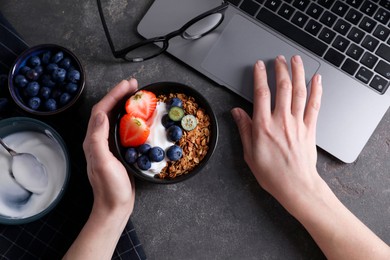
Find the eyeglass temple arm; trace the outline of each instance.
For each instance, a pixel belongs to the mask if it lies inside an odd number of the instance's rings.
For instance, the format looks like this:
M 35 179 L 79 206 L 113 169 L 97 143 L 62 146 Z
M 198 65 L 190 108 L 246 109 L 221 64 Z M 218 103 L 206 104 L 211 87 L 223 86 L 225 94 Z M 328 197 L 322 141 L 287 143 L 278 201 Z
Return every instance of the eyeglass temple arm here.
M 100 0 L 97 0 L 97 3 L 99 14 L 106 37 L 112 52 L 114 56 L 115 57 L 119 56 L 118 55 L 116 51 L 115 52 L 115 48 L 108 29 L 105 18 L 104 19 L 103 11 Z

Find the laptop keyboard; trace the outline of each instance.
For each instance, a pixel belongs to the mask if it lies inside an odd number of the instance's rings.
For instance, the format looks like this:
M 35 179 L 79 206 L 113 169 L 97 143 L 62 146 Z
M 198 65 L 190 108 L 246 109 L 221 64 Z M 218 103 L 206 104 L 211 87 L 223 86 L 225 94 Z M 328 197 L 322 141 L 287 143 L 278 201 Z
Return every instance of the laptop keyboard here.
M 385 93 L 390 81 L 390 0 L 315 0 L 228 0 L 232 5 L 284 35 L 348 74 L 367 85 L 380 94 Z

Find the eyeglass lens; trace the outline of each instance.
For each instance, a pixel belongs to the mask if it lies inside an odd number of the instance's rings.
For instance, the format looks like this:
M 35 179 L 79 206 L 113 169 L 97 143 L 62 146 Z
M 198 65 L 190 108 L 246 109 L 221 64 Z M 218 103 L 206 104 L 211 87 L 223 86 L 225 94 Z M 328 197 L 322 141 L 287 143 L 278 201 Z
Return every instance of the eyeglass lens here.
M 215 13 L 209 15 L 198 21 L 190 26 L 183 32 L 182 37 L 186 39 L 197 39 L 203 36 L 209 32 L 215 29 L 220 23 L 224 16 L 220 13 Z

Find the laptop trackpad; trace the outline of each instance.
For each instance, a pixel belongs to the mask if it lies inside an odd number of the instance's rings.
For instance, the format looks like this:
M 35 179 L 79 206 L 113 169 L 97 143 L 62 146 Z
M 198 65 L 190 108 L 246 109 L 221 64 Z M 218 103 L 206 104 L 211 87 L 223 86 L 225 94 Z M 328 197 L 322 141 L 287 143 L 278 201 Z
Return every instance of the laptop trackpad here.
M 261 59 L 265 62 L 268 74 L 268 82 L 272 92 L 274 92 L 274 60 L 276 56 L 282 54 L 289 60 L 292 56 L 297 54 L 301 56 L 305 67 L 307 85 L 320 66 L 319 62 L 304 53 L 280 38 L 271 33 L 238 14 L 234 15 L 225 28 L 217 41 L 213 46 L 202 63 L 202 68 L 216 77 L 227 87 L 250 101 L 253 101 L 253 66 L 257 60 Z

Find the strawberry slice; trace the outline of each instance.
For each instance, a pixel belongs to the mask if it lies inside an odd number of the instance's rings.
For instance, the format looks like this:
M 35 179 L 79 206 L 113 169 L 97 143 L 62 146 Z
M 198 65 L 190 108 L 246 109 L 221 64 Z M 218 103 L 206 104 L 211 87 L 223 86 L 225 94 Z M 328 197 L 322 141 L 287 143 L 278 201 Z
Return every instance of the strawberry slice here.
M 149 119 L 153 114 L 156 108 L 157 104 L 157 99 L 156 95 L 152 92 L 145 90 L 141 90 L 137 92 L 126 101 L 125 108 L 126 112 L 131 115 L 145 120 L 145 121 Z
M 129 147 L 135 147 L 145 143 L 150 133 L 150 128 L 148 127 L 143 119 L 135 117 L 129 114 L 125 114 L 120 120 L 119 131 L 120 138 L 122 146 Z

